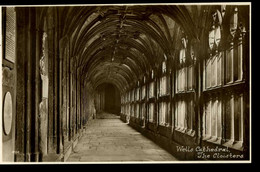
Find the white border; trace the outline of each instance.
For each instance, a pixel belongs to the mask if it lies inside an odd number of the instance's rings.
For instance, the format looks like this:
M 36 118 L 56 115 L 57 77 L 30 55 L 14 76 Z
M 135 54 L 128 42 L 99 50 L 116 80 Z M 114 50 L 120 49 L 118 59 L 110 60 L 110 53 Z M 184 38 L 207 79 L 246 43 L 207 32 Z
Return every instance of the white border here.
M 2 8 L 0 5 L 0 74 L 1 72 L 0 77 L 0 96 L 1 100 L 0 107 L 0 115 L 1 113 L 0 119 L 0 128 L 1 126 L 0 133 L 0 164 L 2 161 L 2 136 L 3 132 L 2 117 L 3 114 L 2 113 L 3 113 L 2 110 L 3 103 L 2 98 L 2 60 L 3 56 L 1 55 L 3 55 L 2 48 Z
M 202 5 L 250 5 L 251 8 L 251 2 L 221 2 L 203 3 L 205 2 L 201 3 L 197 2 L 199 3 L 136 3 L 114 4 L 61 4 L 43 5 L 0 5 L 3 7 L 48 7 L 71 6 L 127 6 L 133 6 L 150 5 L 154 6 L 161 5 L 199 5 L 197 4 Z
M 2 41 L 2 7 L 47 7 L 78 6 L 129 6 L 152 5 L 209 5 L 249 5 L 249 28 L 250 26 L 249 45 L 250 50 L 249 53 L 249 76 L 250 79 L 249 84 L 249 119 L 250 123 L 249 130 L 250 141 L 249 146 L 249 160 L 241 160 L 243 161 L 237 160 L 215 161 L 209 160 L 211 161 L 196 161 L 198 160 L 190 161 L 155 161 L 145 162 L 133 161 L 129 162 L 127 161 L 119 162 L 121 161 L 115 162 L 117 161 L 109 162 L 2 162 L 2 132 L 0 132 L 0 164 L 11 164 L 15 165 L 28 164 L 32 165 L 47 164 L 152 164 L 156 163 L 161 164 L 196 164 L 200 163 L 205 164 L 217 164 L 221 163 L 228 164 L 235 163 L 233 164 L 240 163 L 252 163 L 252 141 L 251 143 L 252 137 L 252 116 L 251 118 L 252 112 L 251 105 L 252 101 L 251 96 L 252 96 L 251 85 L 252 76 L 251 75 L 251 56 L 252 58 L 251 49 L 251 42 L 252 22 L 251 24 L 252 15 L 251 2 L 223 2 L 201 3 L 196 3 L 136 3 L 114 4 L 62 4 L 54 5 L 56 4 L 50 5 L 0 5 L 0 74 L 0 98 L 2 98 Z M 0 121 L 0 125 L 2 129 L 2 116 L 1 114 Z M 0 103 L 0 110 L 2 114 L 2 107 L 2 103 Z

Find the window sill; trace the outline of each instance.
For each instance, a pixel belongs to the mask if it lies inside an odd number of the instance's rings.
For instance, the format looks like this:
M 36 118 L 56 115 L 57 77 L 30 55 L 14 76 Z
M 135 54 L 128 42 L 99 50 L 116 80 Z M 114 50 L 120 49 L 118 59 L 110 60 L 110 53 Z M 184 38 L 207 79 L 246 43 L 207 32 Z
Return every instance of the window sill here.
M 176 95 L 185 94 L 194 93 L 196 91 L 192 90 L 189 90 L 185 91 L 180 91 L 175 93 Z
M 166 127 L 167 127 L 167 128 L 171 126 L 167 123 L 160 123 L 159 126 Z
M 185 133 L 185 131 L 183 130 L 186 130 L 182 127 L 175 127 L 175 130 L 180 132 Z
M 233 82 L 229 82 L 223 85 L 218 85 L 207 88 L 204 89 L 203 92 L 212 91 L 210 90 L 215 90 L 223 88 L 229 88 L 227 87 L 237 86 L 243 84 L 245 84 L 245 81 L 243 80 L 238 80 Z
M 244 147 L 243 146 L 243 142 L 241 141 L 236 141 L 236 142 L 232 140 L 229 140 L 225 142 L 222 138 L 209 136 L 204 136 L 202 140 L 204 141 L 218 145 L 224 146 L 235 150 L 242 151 L 243 151 Z
M 202 140 L 205 141 L 212 143 L 221 145 L 222 142 L 223 144 L 223 140 L 221 138 L 209 136 L 204 136 Z
M 174 128 L 176 129 L 174 130 L 179 132 L 190 136 L 193 137 L 195 136 L 195 131 L 193 130 L 181 127 L 176 127 L 178 128 Z
M 243 142 L 241 141 L 236 141 L 230 140 L 228 141 L 224 143 L 223 142 L 223 146 L 225 146 L 236 150 L 243 151 L 244 147 L 243 146 Z
M 162 94 L 164 95 L 159 95 L 159 97 L 169 97 L 171 95 L 169 94 Z
M 151 124 L 155 124 L 155 122 L 149 120 L 148 123 Z
M 224 89 L 226 87 L 234 86 L 242 84 L 246 83 L 245 82 L 244 80 L 238 80 L 230 82 L 229 82 L 223 85 Z

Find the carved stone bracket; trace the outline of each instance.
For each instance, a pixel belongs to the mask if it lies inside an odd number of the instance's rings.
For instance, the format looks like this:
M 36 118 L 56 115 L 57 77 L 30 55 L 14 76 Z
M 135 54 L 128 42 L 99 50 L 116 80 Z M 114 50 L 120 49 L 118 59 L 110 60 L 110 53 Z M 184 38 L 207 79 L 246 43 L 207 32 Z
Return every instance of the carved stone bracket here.
M 3 73 L 2 84 L 9 87 L 13 87 L 14 85 L 14 76 L 13 71 L 6 67 L 3 67 L 2 69 Z

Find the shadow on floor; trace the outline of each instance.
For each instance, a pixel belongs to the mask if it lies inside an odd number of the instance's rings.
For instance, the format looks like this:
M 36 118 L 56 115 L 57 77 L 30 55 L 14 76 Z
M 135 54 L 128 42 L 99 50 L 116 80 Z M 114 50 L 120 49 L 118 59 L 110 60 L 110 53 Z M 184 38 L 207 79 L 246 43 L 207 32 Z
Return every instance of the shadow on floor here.
M 100 112 L 102 113 L 98 113 L 96 116 L 96 119 L 119 119 L 120 117 L 121 116 L 117 115 L 105 112 Z
M 100 118 L 92 120 L 92 122 L 88 124 L 86 130 L 71 154 L 67 161 L 70 162 L 119 162 L 154 161 L 177 161 L 177 159 L 157 145 L 152 141 L 148 139 L 140 133 L 132 128 L 127 124 L 121 121 L 118 116 L 108 113 L 99 114 Z

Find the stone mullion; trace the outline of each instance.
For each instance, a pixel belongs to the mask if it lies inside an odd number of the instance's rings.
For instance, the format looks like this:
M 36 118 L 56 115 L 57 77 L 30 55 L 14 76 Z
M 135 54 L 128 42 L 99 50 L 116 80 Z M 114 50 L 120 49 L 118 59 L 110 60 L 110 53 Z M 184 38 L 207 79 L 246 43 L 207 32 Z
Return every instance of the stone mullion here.
M 230 113 L 231 117 L 231 122 L 230 120 L 231 124 L 230 128 L 231 126 L 231 132 L 230 136 L 231 134 L 230 138 L 231 142 L 234 142 L 235 138 L 235 124 L 234 117 L 235 109 L 234 104 L 235 106 L 234 94 L 232 94 L 231 97 L 231 108 L 230 106 L 231 110 L 231 115 Z
M 195 132 L 195 136 L 198 144 L 200 136 L 199 130 L 200 120 L 199 114 L 201 114 L 204 112 L 199 110 L 201 109 L 198 107 L 202 106 L 203 108 L 203 105 L 200 105 L 200 101 L 201 95 L 202 86 L 201 81 L 203 77 L 203 71 L 202 73 L 200 62 L 196 62 L 195 60 L 195 63 L 193 67 L 194 71 L 193 80 L 193 88 L 195 92 L 193 100 L 193 107 L 192 107 L 194 111 L 193 113 L 194 113 L 192 124 L 192 128 Z M 198 52 L 197 54 L 199 54 Z
M 196 69 L 198 77 L 198 79 L 196 79 L 196 88 L 195 88 L 197 91 L 197 98 L 195 104 L 195 121 L 196 125 L 195 125 L 198 144 L 199 144 L 202 142 L 203 132 L 203 109 L 204 105 L 203 96 L 202 94 L 205 83 L 205 74 L 204 70 L 205 64 L 205 60 L 201 60 L 196 64 L 197 70 Z

